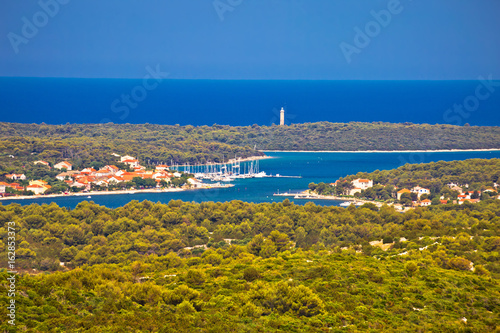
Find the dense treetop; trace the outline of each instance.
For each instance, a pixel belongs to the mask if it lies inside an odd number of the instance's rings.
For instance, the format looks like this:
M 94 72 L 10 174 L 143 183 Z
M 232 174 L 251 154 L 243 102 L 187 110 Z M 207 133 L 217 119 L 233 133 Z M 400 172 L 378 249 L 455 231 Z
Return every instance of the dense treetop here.
M 236 155 L 242 157 L 261 154 L 253 149 L 262 150 L 397 150 L 500 148 L 500 129 L 496 127 L 486 127 L 418 124 L 363 123 L 356 122 L 345 123 L 316 122 L 287 126 L 258 126 L 234 127 L 221 125 L 203 126 L 196 127 L 192 126 L 141 124 L 72 124 L 60 125 L 0 123 L 0 151 L 14 156 L 35 153 L 46 159 L 53 160 L 63 158 L 86 161 L 92 158 L 107 161 L 111 152 L 136 156 L 142 161 L 206 162 L 232 158 Z
M 55 204 L 22 206 L 15 204 L 0 207 L 0 245 L 5 249 L 7 221 L 15 221 L 18 232 L 17 264 L 22 273 L 18 278 L 18 328 L 25 327 L 28 333 L 59 330 L 106 332 L 132 329 L 139 332 L 226 331 L 230 332 L 309 331 L 407 331 L 435 332 L 468 330 L 474 332 L 494 331 L 498 325 L 500 309 L 500 223 L 500 200 L 487 200 L 478 204 L 449 205 L 415 209 L 401 214 L 387 206 L 378 209 L 369 203 L 359 208 L 320 207 L 310 203 L 300 207 L 287 200 L 282 203 L 256 204 L 238 202 L 193 204 L 174 200 L 167 204 L 133 201 L 121 208 L 111 209 L 88 202 L 82 202 L 74 209 L 61 208 Z M 1 292 L 0 301 L 7 302 L 6 292 Z M 1 307 L 0 315 L 6 317 L 6 307 Z M 0 277 L 5 281 L 7 274 L 2 270 Z M 33 268 L 48 273 L 37 275 Z M 5 322 L 0 328 L 8 331 L 9 327 Z M 378 246 L 368 243 L 382 240 Z

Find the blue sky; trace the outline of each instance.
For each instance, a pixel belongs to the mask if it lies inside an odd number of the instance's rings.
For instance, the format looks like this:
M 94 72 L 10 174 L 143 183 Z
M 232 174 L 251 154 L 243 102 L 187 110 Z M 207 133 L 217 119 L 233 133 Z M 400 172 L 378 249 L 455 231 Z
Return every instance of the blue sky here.
M 382 0 L 164 0 L 48 0 L 34 1 L 2 0 L 0 6 L 0 76 L 126 78 L 143 78 L 146 66 L 159 66 L 174 79 L 321 79 L 334 80 L 357 79 L 428 79 L 475 79 L 480 75 L 492 74 L 495 79 L 500 78 L 500 1 L 494 0 Z

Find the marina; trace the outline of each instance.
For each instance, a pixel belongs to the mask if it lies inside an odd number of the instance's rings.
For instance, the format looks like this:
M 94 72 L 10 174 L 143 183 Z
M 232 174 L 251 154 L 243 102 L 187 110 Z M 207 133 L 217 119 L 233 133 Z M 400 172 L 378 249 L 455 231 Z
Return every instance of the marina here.
M 58 205 L 70 208 L 76 207 L 82 201 L 91 201 L 110 208 L 120 207 L 133 200 L 159 202 L 167 203 L 171 200 L 181 200 L 191 202 L 205 202 L 209 201 L 224 202 L 235 200 L 257 203 L 266 203 L 280 202 L 287 198 L 300 205 L 310 202 L 324 206 L 338 206 L 345 202 L 352 202 L 357 198 L 337 197 L 322 198 L 303 193 L 310 183 L 330 183 L 345 175 L 355 174 L 360 171 L 368 172 L 393 169 L 402 165 L 402 161 L 409 161 L 417 157 L 426 162 L 440 161 L 463 160 L 473 158 L 500 158 L 500 151 L 474 151 L 462 152 L 437 152 L 415 153 L 407 152 L 397 153 L 374 152 L 358 153 L 333 153 L 317 152 L 313 153 L 277 152 L 265 152 L 270 158 L 259 160 L 259 172 L 265 169 L 266 177 L 258 178 L 236 178 L 230 182 L 220 182 L 219 186 L 207 179 L 202 181 L 208 188 L 200 189 L 169 189 L 164 191 L 153 189 L 122 191 L 102 191 L 77 195 L 69 195 L 59 196 L 45 195 L 38 198 L 24 197 L 24 200 L 9 199 L 1 200 L 1 204 L 17 203 L 23 205 L 36 204 L 49 204 L 55 201 Z M 209 167 L 204 165 L 190 165 L 191 172 L 202 173 Z M 250 161 L 241 162 L 241 174 L 247 174 L 250 166 L 243 166 L 243 162 L 249 165 Z M 301 178 L 275 177 L 279 175 L 301 175 Z M 210 166 L 210 171 L 220 172 L 221 167 Z
M 173 169 L 194 175 L 196 179 L 206 180 L 214 182 L 231 182 L 240 179 L 263 178 L 303 178 L 300 176 L 290 176 L 278 174 L 272 175 L 260 170 L 260 164 L 258 158 L 257 160 L 245 161 L 240 158 L 236 158 L 227 162 L 219 163 L 196 164 L 194 165 L 187 164 L 181 165 L 174 165 Z

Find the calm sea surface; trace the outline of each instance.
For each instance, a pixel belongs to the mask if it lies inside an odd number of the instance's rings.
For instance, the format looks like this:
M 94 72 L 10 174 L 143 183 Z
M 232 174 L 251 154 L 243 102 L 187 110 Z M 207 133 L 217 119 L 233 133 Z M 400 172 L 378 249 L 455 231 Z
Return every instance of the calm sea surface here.
M 410 122 L 417 123 L 465 125 L 463 124 L 500 126 L 500 93 L 499 89 L 474 104 L 474 94 L 480 81 L 266 81 L 252 80 L 248 81 L 218 80 L 164 80 L 151 90 L 144 89 L 142 80 L 126 79 L 0 78 L 0 121 L 56 124 L 75 123 L 112 123 L 203 125 L 219 124 L 245 126 L 254 124 L 267 125 L 279 122 L 279 109 L 284 106 L 287 112 L 287 123 L 298 123 L 324 121 L 337 122 L 361 121 L 366 122 L 380 121 L 396 123 Z M 461 105 L 466 101 L 470 102 L 474 110 L 460 113 L 446 111 L 455 105 Z M 129 102 L 123 101 L 128 95 Z M 481 93 L 488 92 L 483 87 Z
M 239 200 L 258 203 L 263 202 L 275 202 L 284 200 L 284 197 L 275 197 L 272 193 L 305 190 L 310 182 L 333 182 L 339 177 L 360 172 L 369 172 L 396 168 L 406 163 L 426 163 L 434 161 L 442 161 L 462 160 L 473 158 L 500 158 L 500 150 L 491 152 L 444 152 L 422 153 L 289 153 L 267 152 L 266 154 L 275 158 L 260 161 L 260 170 L 273 175 L 278 174 L 286 176 L 299 176 L 303 178 L 265 178 L 240 180 L 233 182 L 235 187 L 224 189 L 204 190 L 167 193 L 155 193 L 112 195 L 95 195 L 90 199 L 83 197 L 68 197 L 39 199 L 2 201 L 3 206 L 12 202 L 24 205 L 33 203 L 46 204 L 54 202 L 61 206 L 72 208 L 82 201 L 91 200 L 98 204 L 113 208 L 122 206 L 132 200 L 160 202 L 168 203 L 172 199 L 197 202 L 210 201 L 217 201 L 224 202 L 234 200 Z M 337 205 L 341 202 L 334 201 L 316 200 L 315 203 L 321 205 Z M 294 200 L 298 204 L 305 204 L 306 200 Z

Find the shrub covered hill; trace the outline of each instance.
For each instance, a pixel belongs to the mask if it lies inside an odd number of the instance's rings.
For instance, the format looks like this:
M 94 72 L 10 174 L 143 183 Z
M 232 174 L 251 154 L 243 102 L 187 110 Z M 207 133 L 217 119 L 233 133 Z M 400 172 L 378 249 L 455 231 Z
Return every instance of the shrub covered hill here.
M 74 209 L 61 208 L 55 204 L 22 206 L 15 204 L 0 207 L 0 247 L 6 249 L 9 222 L 15 222 L 17 237 L 16 328 L 1 319 L 1 332 L 124 332 L 490 332 L 500 331 L 500 200 L 487 199 L 477 204 L 447 205 L 413 209 L 401 214 L 387 205 L 379 209 L 370 203 L 358 208 L 322 207 L 311 203 L 301 206 L 288 202 L 255 204 L 239 202 L 193 204 L 174 200 L 168 204 L 133 201 L 121 208 L 111 209 L 88 202 L 82 202 Z M 0 303 L 7 304 L 7 272 L 4 268 L 0 272 Z M 7 254 L 2 250 L 0 264 L 5 267 Z M 0 316 L 7 319 L 7 307 L 1 306 Z
M 200 163 L 211 161 L 219 162 L 236 156 L 245 157 L 262 154 L 259 150 L 393 150 L 450 149 L 473 149 L 500 148 L 500 127 L 487 127 L 415 124 L 365 123 L 335 123 L 322 122 L 316 123 L 297 124 L 289 126 L 259 126 L 235 127 L 219 125 L 195 127 L 191 126 L 142 124 L 71 124 L 61 125 L 0 123 L 0 164 L 13 164 L 9 156 L 13 156 L 21 162 L 42 159 L 52 163 L 66 158 L 77 167 L 96 161 L 106 164 L 114 161 L 112 153 L 135 156 L 145 165 L 149 162 Z

